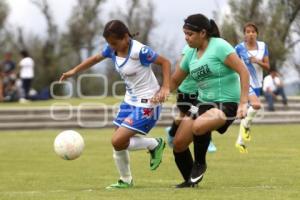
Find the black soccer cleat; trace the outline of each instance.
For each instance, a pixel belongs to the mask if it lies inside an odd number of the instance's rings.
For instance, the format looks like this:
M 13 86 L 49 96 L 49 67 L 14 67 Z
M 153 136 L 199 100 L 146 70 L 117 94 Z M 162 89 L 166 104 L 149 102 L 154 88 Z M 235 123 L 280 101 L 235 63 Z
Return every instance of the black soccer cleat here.
M 207 165 L 205 164 L 194 163 L 193 166 L 190 179 L 189 180 L 190 184 L 198 184 L 203 178 L 205 172 L 207 168 Z
M 189 181 L 185 181 L 179 184 L 175 185 L 175 188 L 185 188 L 196 187 L 199 185 L 195 184 L 194 184 Z

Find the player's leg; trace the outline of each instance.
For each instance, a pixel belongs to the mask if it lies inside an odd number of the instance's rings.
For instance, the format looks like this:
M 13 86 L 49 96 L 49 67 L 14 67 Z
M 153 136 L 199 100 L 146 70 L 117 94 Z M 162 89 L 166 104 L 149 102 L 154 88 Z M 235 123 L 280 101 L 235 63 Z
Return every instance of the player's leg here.
M 159 118 L 161 110 L 161 106 L 158 106 L 150 108 L 138 107 L 122 122 L 121 126 L 126 127 L 132 130 L 134 130 L 138 133 L 144 136 L 147 135 L 154 126 Z M 153 138 L 136 136 L 131 138 L 128 148 L 130 151 L 142 149 L 147 149 L 150 153 L 150 170 L 154 170 L 158 168 L 162 160 L 163 152 L 165 147 L 165 143 L 163 139 L 159 137 L 160 138 Z
M 120 177 L 117 183 L 111 184 L 111 185 L 106 188 L 108 189 L 129 188 L 133 186 L 133 182 L 130 167 L 130 163 L 129 152 L 127 148 L 130 142 L 130 138 L 136 134 L 135 131 L 122 127 L 118 127 L 112 137 L 113 153 L 113 158 L 115 162 L 116 167 L 119 173 Z
M 189 145 L 193 140 L 192 129 L 193 119 L 189 117 L 184 117 L 182 121 L 179 126 L 174 139 L 174 143 L 173 152 L 175 160 L 176 165 L 184 179 L 184 182 L 175 186 L 178 188 L 188 187 L 192 187 L 194 185 L 191 185 L 188 181 L 190 177 L 191 171 L 193 164 L 193 160 L 192 155 L 189 149 Z
M 176 133 L 180 123 L 183 118 L 186 114 L 190 108 L 190 106 L 194 104 L 196 102 L 197 96 L 196 94 L 192 94 L 184 93 L 179 90 L 178 89 L 176 100 L 177 98 L 176 105 L 179 111 L 179 116 L 175 119 L 173 121 L 171 126 L 166 128 L 167 138 L 168 145 L 172 148 L 173 147 L 173 143 L 174 137 Z
M 256 115 L 260 109 L 261 107 L 261 103 L 259 99 L 256 95 L 249 95 L 249 97 L 248 97 L 250 105 L 247 112 L 247 116 L 243 119 L 241 120 L 240 131 L 239 135 L 246 141 L 250 141 L 251 137 L 250 132 L 250 128 L 253 120 Z
M 173 141 L 178 128 L 180 123 L 182 119 L 185 115 L 184 113 L 180 112 L 179 111 L 179 116 L 174 119 L 171 126 L 166 128 L 165 130 L 166 132 L 167 143 L 169 147 L 173 148 Z
M 224 113 L 220 110 L 216 108 L 211 108 L 204 113 L 199 116 L 194 122 L 192 126 L 192 130 L 194 135 L 194 145 L 197 149 L 197 151 L 195 151 L 195 159 L 191 173 L 190 183 L 196 184 L 199 183 L 202 179 L 207 167 L 206 160 L 206 155 L 207 149 L 209 145 L 211 137 L 211 131 L 214 130 L 218 129 L 223 126 L 226 122 L 226 117 Z
M 217 151 L 217 147 L 216 146 L 213 142 L 212 138 L 210 138 L 209 147 L 208 145 L 208 150 L 207 151 L 211 153 L 216 152 Z
M 191 174 L 190 182 L 196 184 L 201 181 L 205 172 L 207 167 L 206 162 L 206 149 L 208 145 L 211 135 L 211 131 L 216 130 L 221 134 L 225 133 L 229 126 L 231 125 L 235 118 L 238 105 L 235 103 L 224 103 L 220 104 L 216 104 L 213 108 L 208 108 L 213 105 L 200 105 L 198 112 L 200 116 L 195 120 L 193 124 L 192 129 L 194 135 L 194 144 L 200 144 L 198 148 L 203 150 L 199 151 L 199 149 L 197 154 L 195 152 L 195 160 Z

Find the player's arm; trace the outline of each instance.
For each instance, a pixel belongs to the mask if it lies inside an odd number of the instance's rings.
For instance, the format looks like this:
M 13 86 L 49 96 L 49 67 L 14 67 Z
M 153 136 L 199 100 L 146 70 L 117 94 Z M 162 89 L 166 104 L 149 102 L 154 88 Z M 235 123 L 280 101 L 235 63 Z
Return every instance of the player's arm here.
M 172 92 L 173 91 L 176 90 L 185 78 L 187 77 L 188 73 L 186 72 L 182 69 L 181 70 L 179 63 L 181 62 L 178 62 L 176 66 L 175 71 L 172 75 L 171 78 L 171 84 L 170 88 Z
M 240 77 L 241 91 L 240 102 L 237 115 L 238 118 L 242 118 L 246 116 L 247 110 L 248 99 L 249 91 L 249 73 L 247 69 L 239 58 L 236 53 L 232 53 L 228 55 L 224 62 L 226 65 L 238 73 Z
M 270 67 L 269 61 L 269 57 L 268 56 L 264 56 L 262 60 L 259 60 L 253 57 L 252 56 L 251 62 L 256 63 L 261 66 L 264 70 L 269 71 Z
M 161 87 L 165 88 L 169 90 L 170 88 L 170 83 L 171 65 L 170 61 L 162 56 L 158 56 L 154 63 L 161 66 L 162 70 L 163 78 L 163 82 Z
M 101 61 L 106 58 L 103 55 L 99 54 L 92 56 L 88 58 L 81 63 L 70 70 L 62 74 L 61 78 L 60 76 L 60 81 L 62 81 L 72 76 L 81 71 L 83 71 L 91 67 L 97 63 Z
M 163 82 L 161 87 L 159 91 L 151 100 L 151 102 L 155 103 L 162 102 L 166 101 L 169 95 L 170 91 L 170 77 L 171 65 L 170 61 L 162 56 L 160 56 L 158 55 L 154 62 L 156 64 L 161 66 L 162 70 L 163 78 Z

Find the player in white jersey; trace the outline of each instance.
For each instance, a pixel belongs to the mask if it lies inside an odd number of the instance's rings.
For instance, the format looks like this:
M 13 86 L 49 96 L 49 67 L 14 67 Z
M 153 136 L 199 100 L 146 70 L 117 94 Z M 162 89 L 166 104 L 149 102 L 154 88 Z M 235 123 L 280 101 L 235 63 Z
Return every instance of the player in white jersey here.
M 269 55 L 267 45 L 261 41 L 257 41 L 258 30 L 257 26 L 253 23 L 245 23 L 244 29 L 245 41 L 239 44 L 235 47 L 238 55 L 242 59 L 248 70 L 250 75 L 249 100 L 249 107 L 247 113 L 247 117 L 241 121 L 239 133 L 235 146 L 238 148 L 241 153 L 246 153 L 248 152 L 244 141 L 250 141 L 251 138 L 250 133 L 250 129 L 251 123 L 258 111 L 261 107 L 261 103 L 258 97 L 259 97 L 261 92 L 263 79 L 263 70 L 269 70 Z
M 126 25 L 122 22 L 118 20 L 112 20 L 105 25 L 103 35 L 107 42 L 100 54 L 91 57 L 62 75 L 60 81 L 72 76 L 78 72 L 86 69 L 106 58 L 110 58 L 114 62 L 115 68 L 119 73 L 125 82 L 126 86 L 126 94 L 123 102 L 121 103 L 119 112 L 113 123 L 117 126 L 112 137 L 113 152 L 113 156 L 115 163 L 120 175 L 118 182 L 107 187 L 107 189 L 122 188 L 129 188 L 133 186 L 132 177 L 129 162 L 129 151 L 148 149 L 150 153 L 150 169 L 155 170 L 161 162 L 163 151 L 165 147 L 165 143 L 162 138 L 153 138 L 141 137 L 136 134 L 146 135 L 154 126 L 159 117 L 161 107 L 160 103 L 166 100 L 169 93 L 170 71 L 170 62 L 165 58 L 159 55 L 150 48 L 133 39 Z M 162 68 L 163 76 L 163 82 L 161 88 L 151 68 L 151 63 L 159 64 Z

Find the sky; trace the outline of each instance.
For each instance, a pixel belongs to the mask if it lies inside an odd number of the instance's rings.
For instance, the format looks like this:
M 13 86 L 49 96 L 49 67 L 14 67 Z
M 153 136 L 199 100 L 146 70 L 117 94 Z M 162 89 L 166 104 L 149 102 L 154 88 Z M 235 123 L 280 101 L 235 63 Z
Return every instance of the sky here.
M 182 30 L 183 21 L 189 14 L 202 13 L 211 19 L 213 16 L 213 11 L 219 10 L 224 10 L 227 5 L 228 0 L 153 0 L 155 5 L 155 18 L 159 24 L 153 31 L 155 38 L 165 38 L 167 37 L 171 40 L 177 41 L 179 47 L 184 45 L 184 37 Z M 46 28 L 45 20 L 39 10 L 31 2 L 31 0 L 6 0 L 11 9 L 8 18 L 8 23 L 15 26 L 16 25 L 21 26 L 26 34 L 35 33 L 41 35 L 45 34 Z M 59 26 L 59 30 L 64 30 L 65 25 L 71 11 L 72 7 L 76 4 L 77 0 L 47 0 L 50 4 L 51 8 L 54 13 L 55 21 Z M 107 0 L 103 8 L 103 17 L 108 17 L 108 11 L 113 10 L 116 5 L 121 5 L 125 6 L 126 0 Z

